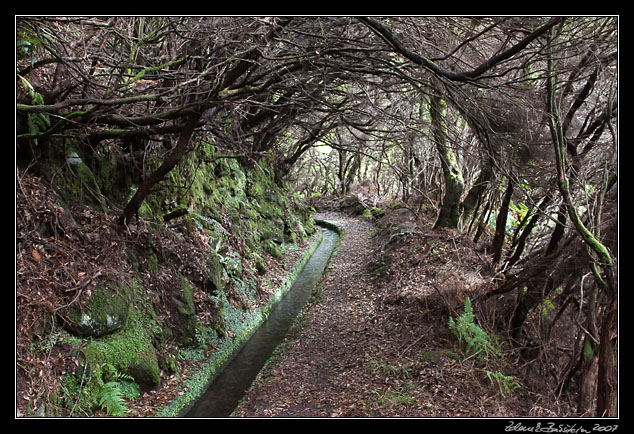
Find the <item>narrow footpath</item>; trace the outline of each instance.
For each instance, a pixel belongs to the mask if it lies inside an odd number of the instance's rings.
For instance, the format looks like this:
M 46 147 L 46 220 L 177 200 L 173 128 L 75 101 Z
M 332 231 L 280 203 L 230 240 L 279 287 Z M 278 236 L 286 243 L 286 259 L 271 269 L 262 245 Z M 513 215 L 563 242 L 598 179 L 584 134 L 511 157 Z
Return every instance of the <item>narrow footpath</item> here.
M 232 415 L 238 417 L 323 417 L 364 415 L 364 409 L 356 410 L 359 402 L 372 397 L 372 391 L 358 389 L 368 383 L 368 379 L 359 378 L 366 370 L 362 367 L 368 360 L 367 336 L 373 332 L 369 328 L 373 310 L 373 305 L 366 264 L 373 251 L 371 236 L 372 225 L 359 219 L 334 214 L 318 216 L 344 228 L 345 235 L 329 269 L 325 273 L 317 287 L 313 298 L 304 309 L 296 324 L 249 390 Z

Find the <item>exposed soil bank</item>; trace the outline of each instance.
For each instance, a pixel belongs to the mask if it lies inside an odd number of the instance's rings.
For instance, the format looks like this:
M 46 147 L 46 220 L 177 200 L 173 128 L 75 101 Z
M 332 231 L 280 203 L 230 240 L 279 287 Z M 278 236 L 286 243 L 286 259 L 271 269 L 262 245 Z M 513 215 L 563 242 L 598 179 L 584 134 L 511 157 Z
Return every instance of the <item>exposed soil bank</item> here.
M 162 189 L 145 201 L 138 218 L 125 227 L 119 226 L 117 206 L 104 210 L 93 204 L 74 203 L 70 186 L 62 183 L 62 171 L 54 177 L 55 182 L 19 170 L 17 174 L 16 271 L 16 413 L 17 417 L 176 416 L 181 405 L 202 390 L 216 366 L 222 364 L 257 327 L 295 277 L 293 266 L 314 239 L 315 230 L 310 208 L 293 199 L 286 184 L 280 184 L 264 161 L 254 167 L 242 167 L 233 159 L 215 159 L 213 146 L 200 144 L 200 153 L 192 153 L 162 184 Z M 182 211 L 177 218 L 163 218 L 173 208 Z M 208 372 L 199 373 L 201 364 L 212 358 Z M 124 185 L 120 194 L 133 192 Z

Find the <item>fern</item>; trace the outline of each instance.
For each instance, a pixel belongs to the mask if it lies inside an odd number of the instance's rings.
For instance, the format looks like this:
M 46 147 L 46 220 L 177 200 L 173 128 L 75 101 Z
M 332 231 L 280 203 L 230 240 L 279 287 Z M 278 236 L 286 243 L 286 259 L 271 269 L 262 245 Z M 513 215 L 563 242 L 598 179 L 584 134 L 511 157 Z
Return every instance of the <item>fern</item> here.
M 522 386 L 520 382 L 516 380 L 513 376 L 507 376 L 498 371 L 493 372 L 488 370 L 486 372 L 487 376 L 492 384 L 497 384 L 501 395 L 504 397 L 508 394 L 510 394 L 514 392 Z
M 449 319 L 449 328 L 457 338 L 461 346 L 464 342 L 466 353 L 470 355 L 476 355 L 480 361 L 486 361 L 490 356 L 502 356 L 500 348 L 494 341 L 495 338 L 480 327 L 474 323 L 475 316 L 474 316 L 470 300 L 467 296 L 464 303 L 464 313 L 455 320 L 451 317 Z
M 129 381 L 133 382 L 135 378 L 125 373 L 119 372 L 117 368 L 113 365 L 107 362 L 104 366 L 105 373 L 115 381 L 120 382 L 125 381 Z
M 138 396 L 138 388 L 134 381 L 133 377 L 125 373 L 119 372 L 116 367 L 108 363 L 102 366 L 104 370 L 102 375 L 111 381 L 104 383 L 100 380 L 101 385 L 97 395 L 97 400 L 100 407 L 106 410 L 107 414 L 115 416 L 125 416 L 127 409 L 124 398 L 134 398 Z
M 124 416 L 127 410 L 127 406 L 125 404 L 119 382 L 115 381 L 111 381 L 102 385 L 98 394 L 99 402 L 101 408 L 106 410 L 107 414 L 117 416 Z
M 27 117 L 27 122 L 29 133 L 34 135 L 42 131 L 46 131 L 51 125 L 49 116 L 43 113 L 30 113 Z M 23 77 L 19 76 L 23 87 L 28 91 L 32 100 L 35 105 L 44 105 L 44 100 L 42 95 L 36 91 L 29 81 Z M 37 139 L 34 139 L 34 142 L 37 146 Z

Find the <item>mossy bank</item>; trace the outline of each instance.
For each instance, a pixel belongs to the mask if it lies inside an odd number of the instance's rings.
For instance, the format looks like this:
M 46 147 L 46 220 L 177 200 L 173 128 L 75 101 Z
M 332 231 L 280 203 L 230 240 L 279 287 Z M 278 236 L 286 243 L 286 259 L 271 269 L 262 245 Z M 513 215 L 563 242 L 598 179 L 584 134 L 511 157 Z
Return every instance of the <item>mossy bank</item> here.
M 139 218 L 126 227 L 118 227 L 115 219 L 141 180 L 104 148 L 88 151 L 73 141 L 51 144 L 28 169 L 54 190 L 54 198 L 47 194 L 49 209 L 18 228 L 18 245 L 42 258 L 26 268 L 18 254 L 18 266 L 17 293 L 26 292 L 27 272 L 56 272 L 41 265 L 55 256 L 46 249 L 58 237 L 65 237 L 66 247 L 88 253 L 72 259 L 65 267 L 75 267 L 84 279 L 68 290 L 59 289 L 61 304 L 51 309 L 56 315 L 43 315 L 27 337 L 32 359 L 65 356 L 65 368 L 54 371 L 59 378 L 46 382 L 55 386 L 41 402 L 25 404 L 24 416 L 91 416 L 95 414 L 126 415 L 144 393 L 160 389 L 167 379 L 183 375 L 183 366 L 194 366 L 176 399 L 167 400 L 155 413 L 160 416 L 175 416 L 202 391 L 212 374 L 222 365 L 264 319 L 318 243 L 322 232 L 316 230 L 311 209 L 303 205 L 277 177 L 272 164 L 266 159 L 246 164 L 238 157 L 222 154 L 210 143 L 200 142 L 152 192 L 139 210 Z M 148 171 L 161 162 L 146 162 Z M 18 309 L 26 306 L 21 297 Z

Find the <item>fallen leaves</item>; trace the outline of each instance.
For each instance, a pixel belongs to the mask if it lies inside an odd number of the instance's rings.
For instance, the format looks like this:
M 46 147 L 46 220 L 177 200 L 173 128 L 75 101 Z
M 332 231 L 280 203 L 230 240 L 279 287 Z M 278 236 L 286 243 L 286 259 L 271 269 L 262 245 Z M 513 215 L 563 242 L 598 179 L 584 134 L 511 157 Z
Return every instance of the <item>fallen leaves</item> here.
M 80 228 L 68 211 L 58 205 L 58 198 L 54 191 L 40 179 L 27 174 L 17 172 L 16 261 L 16 350 L 18 407 L 24 412 L 24 404 L 30 402 L 32 408 L 37 408 L 45 397 L 57 389 L 60 372 L 66 372 L 74 360 L 69 350 L 52 356 L 52 351 L 60 351 L 53 338 L 51 326 L 56 315 L 67 321 L 62 309 L 74 304 L 80 305 L 87 297 L 91 288 L 105 281 L 117 281 L 126 270 L 122 260 L 126 242 L 110 215 L 85 212 L 89 217 Z M 75 210 L 76 218 L 82 218 L 82 209 L 78 206 Z M 35 354 L 33 346 L 40 346 L 48 349 Z

